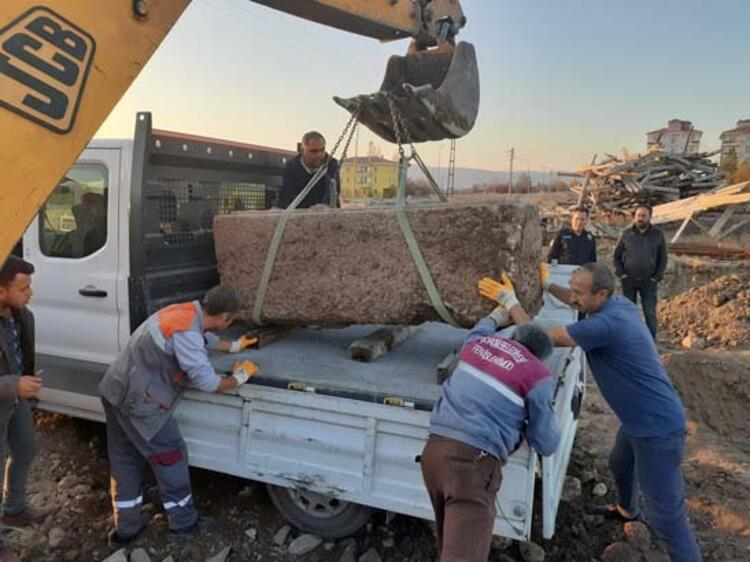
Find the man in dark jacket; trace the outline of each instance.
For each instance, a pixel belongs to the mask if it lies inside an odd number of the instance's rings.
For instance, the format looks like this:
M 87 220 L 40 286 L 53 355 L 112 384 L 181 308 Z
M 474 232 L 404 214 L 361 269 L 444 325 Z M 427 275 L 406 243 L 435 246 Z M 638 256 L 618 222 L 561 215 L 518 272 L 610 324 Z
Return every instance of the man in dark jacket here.
M 34 271 L 33 265 L 15 256 L 10 256 L 0 268 L 0 466 L 4 468 L 3 514 L 0 520 L 6 526 L 23 527 L 41 521 L 50 512 L 32 508 L 25 503 L 26 484 L 31 463 L 35 454 L 35 431 L 28 399 L 35 397 L 42 386 L 42 379 L 35 374 L 34 351 L 34 317 L 26 307 L 33 293 L 31 287 L 31 275 Z M 12 554 L 0 544 L 0 560 L 12 560 Z M 5 464 L 9 453 L 10 463 Z
M 621 280 L 623 295 L 636 304 L 639 293 L 646 323 L 651 334 L 655 339 L 658 325 L 656 311 L 658 284 L 663 278 L 667 264 L 667 245 L 663 232 L 650 223 L 652 212 L 651 206 L 640 205 L 635 209 L 633 226 L 622 232 L 614 253 L 614 265 L 616 274 Z
M 279 200 L 279 207 L 284 208 L 288 207 L 321 167 L 327 166 L 327 171 L 312 188 L 305 198 L 301 201 L 297 208 L 315 208 L 340 207 L 340 200 L 339 196 L 340 182 L 338 162 L 325 152 L 326 142 L 322 134 L 312 130 L 304 135 L 300 147 L 300 154 L 286 164 L 281 192 Z
M 585 229 L 589 214 L 588 210 L 584 207 L 576 207 L 571 214 L 571 225 L 560 230 L 550 245 L 547 260 L 549 264 L 556 260 L 558 264 L 567 265 L 581 265 L 592 262 L 596 262 L 597 258 L 596 241 L 595 237 Z

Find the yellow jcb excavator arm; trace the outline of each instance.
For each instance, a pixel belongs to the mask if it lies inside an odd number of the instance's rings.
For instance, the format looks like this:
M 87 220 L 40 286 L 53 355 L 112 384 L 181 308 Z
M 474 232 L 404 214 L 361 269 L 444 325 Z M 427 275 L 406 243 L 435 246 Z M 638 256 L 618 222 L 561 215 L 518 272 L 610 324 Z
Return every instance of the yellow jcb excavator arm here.
M 0 4 L 0 262 L 4 260 L 38 210 L 144 66 L 191 0 L 94 0 L 3 0 Z M 419 49 L 445 40 L 450 42 L 465 22 L 458 0 L 254 0 L 258 3 L 327 25 L 383 40 L 413 37 Z

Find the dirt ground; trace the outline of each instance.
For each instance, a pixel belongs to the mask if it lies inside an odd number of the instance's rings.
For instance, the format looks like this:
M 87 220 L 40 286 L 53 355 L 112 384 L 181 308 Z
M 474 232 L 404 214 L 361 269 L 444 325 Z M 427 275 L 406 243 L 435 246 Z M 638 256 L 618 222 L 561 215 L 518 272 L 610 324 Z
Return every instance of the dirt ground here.
M 689 413 L 687 453 L 684 464 L 690 515 L 706 562 L 750 561 L 750 350 L 729 349 L 747 347 L 747 336 L 734 336 L 738 345 L 727 345 L 725 340 L 700 332 L 702 323 L 723 330 L 749 320 L 747 297 L 747 264 L 673 258 L 662 291 L 661 315 L 664 328 L 659 340 L 664 361 Z M 176 552 L 166 552 L 166 520 L 152 481 L 147 485 L 144 513 L 150 521 L 146 535 L 128 549 L 131 562 L 172 560 L 177 561 L 207 560 L 236 562 L 245 560 L 318 562 L 389 561 L 429 562 L 435 555 L 430 525 L 421 520 L 378 513 L 355 538 L 322 543 L 310 553 L 297 557 L 289 554 L 289 545 L 300 533 L 292 528 L 285 541 L 273 540 L 286 523 L 273 506 L 263 485 L 198 469 L 193 471 L 194 494 L 199 511 L 217 521 L 218 529 Z M 37 414 L 39 451 L 29 484 L 31 503 L 57 506 L 44 523 L 26 530 L 7 533 L 3 536 L 27 561 L 101 561 L 114 552 L 106 544 L 106 533 L 110 526 L 109 477 L 102 425 L 50 414 Z M 591 505 L 615 499 L 606 459 L 619 424 L 590 380 L 568 473 L 569 486 L 559 507 L 556 537 L 548 542 L 541 538 L 541 528 L 535 528 L 533 540 L 545 554 L 511 541 L 496 540 L 490 559 L 494 562 L 523 561 L 587 562 L 612 560 L 666 562 L 665 554 L 646 540 L 638 541 L 620 525 L 585 513 Z M 681 334 L 688 327 L 705 339 L 707 349 L 686 351 L 680 347 Z M 607 491 L 602 498 L 593 494 L 603 483 Z M 219 554 L 228 547 L 232 549 L 225 559 Z M 621 545 L 619 558 L 611 545 Z

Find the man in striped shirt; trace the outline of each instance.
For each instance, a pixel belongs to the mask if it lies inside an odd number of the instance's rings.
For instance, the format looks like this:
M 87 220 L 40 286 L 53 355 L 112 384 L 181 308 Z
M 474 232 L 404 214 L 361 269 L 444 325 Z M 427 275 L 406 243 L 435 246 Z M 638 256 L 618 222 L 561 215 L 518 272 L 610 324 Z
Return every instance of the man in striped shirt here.
M 434 407 L 430 421 L 430 436 L 421 458 L 423 476 L 436 516 L 439 562 L 464 561 L 485 562 L 489 553 L 495 516 L 495 498 L 502 479 L 502 466 L 525 438 L 534 450 L 543 455 L 551 455 L 557 448 L 561 435 L 555 423 L 552 402 L 555 383 L 542 360 L 551 354 L 553 346 L 545 331 L 535 324 L 527 323 L 517 327 L 511 338 L 501 337 L 495 331 L 509 323 L 508 310 L 518 302 L 503 303 L 489 316 L 479 321 L 466 338 L 456 369 L 443 386 L 443 394 Z

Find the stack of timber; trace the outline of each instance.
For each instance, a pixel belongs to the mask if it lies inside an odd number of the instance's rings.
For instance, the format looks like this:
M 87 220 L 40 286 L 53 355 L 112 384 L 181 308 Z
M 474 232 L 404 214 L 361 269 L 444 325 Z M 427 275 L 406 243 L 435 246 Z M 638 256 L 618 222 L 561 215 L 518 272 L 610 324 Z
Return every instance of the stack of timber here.
M 640 203 L 646 203 L 653 206 L 693 196 L 714 189 L 722 183 L 726 176 L 710 158 L 718 152 L 691 155 L 670 153 L 659 150 L 652 150 L 644 155 L 633 156 L 626 154 L 621 157 L 607 155 L 606 161 L 578 169 L 574 175 L 588 179 L 583 187 L 574 185 L 573 190 L 580 194 L 580 202 L 595 210 L 607 213 L 627 213 Z
M 417 324 L 440 319 L 431 302 L 400 229 L 395 208 L 368 208 L 319 211 L 299 210 L 291 212 L 275 261 L 262 308 L 261 322 L 274 324 L 336 326 L 355 324 Z M 532 315 L 541 306 L 541 287 L 537 276 L 542 247 L 538 213 L 534 206 L 511 203 L 482 203 L 478 204 L 433 204 L 407 207 L 406 216 L 444 305 L 458 325 L 468 327 L 493 309 L 492 303 L 478 296 L 476 283 L 483 276 L 498 278 L 502 271 L 508 271 L 515 281 L 518 298 Z M 219 271 L 223 283 L 239 290 L 245 301 L 244 319 L 252 322 L 251 315 L 272 235 L 282 211 L 266 211 L 216 215 L 214 233 Z

